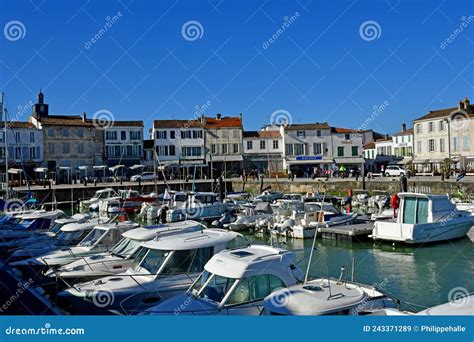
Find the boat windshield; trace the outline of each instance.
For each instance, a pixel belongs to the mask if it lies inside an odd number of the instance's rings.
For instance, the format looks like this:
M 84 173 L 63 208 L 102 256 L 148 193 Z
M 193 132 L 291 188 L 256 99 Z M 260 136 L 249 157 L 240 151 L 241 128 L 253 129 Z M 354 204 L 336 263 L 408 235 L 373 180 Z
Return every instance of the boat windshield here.
M 124 237 L 114 246 L 111 252 L 112 255 L 124 258 L 127 258 L 133 254 L 134 254 L 137 249 L 140 245 L 141 241 L 139 241 Z
M 84 247 L 89 247 L 93 245 L 98 241 L 104 236 L 107 234 L 107 230 L 96 228 L 95 227 L 79 244 L 79 246 Z
M 135 258 L 130 268 L 134 273 L 139 274 L 148 274 L 153 275 L 157 273 L 165 261 L 172 251 L 154 250 L 155 249 L 142 248 Z
M 110 192 L 108 191 L 103 191 L 105 192 L 97 193 L 95 194 L 93 198 L 98 199 L 104 199 L 110 197 Z
M 215 274 L 211 274 L 206 271 L 205 270 L 194 284 L 190 290 L 191 293 L 194 297 L 199 298 L 211 300 L 215 302 L 220 303 L 231 288 L 236 279 L 224 277 Z
M 62 223 L 56 223 L 58 222 L 54 223 L 52 227 L 50 228 L 50 232 L 54 233 L 56 235 L 60 234 L 60 229 L 66 224 Z
M 77 241 L 83 234 L 83 231 L 69 231 L 67 232 L 61 231 L 57 234 L 57 241 L 58 245 L 65 245 L 63 246 L 70 245 L 73 241 Z

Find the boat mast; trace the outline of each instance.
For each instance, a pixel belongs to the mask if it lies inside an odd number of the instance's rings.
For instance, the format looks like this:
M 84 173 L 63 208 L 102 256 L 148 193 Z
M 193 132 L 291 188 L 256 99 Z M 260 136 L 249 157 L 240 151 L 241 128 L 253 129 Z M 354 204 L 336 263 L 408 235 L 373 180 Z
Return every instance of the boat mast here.
M 4 107 L 4 92 L 1 93 L 0 104 L 0 109 L 1 111 L 0 116 L 4 116 L 4 120 L 3 135 L 4 143 L 5 167 L 5 171 L 6 193 L 6 198 L 4 199 L 9 199 L 9 184 L 8 163 L 8 157 L 9 157 L 8 153 L 7 132 L 7 116 L 6 111 Z

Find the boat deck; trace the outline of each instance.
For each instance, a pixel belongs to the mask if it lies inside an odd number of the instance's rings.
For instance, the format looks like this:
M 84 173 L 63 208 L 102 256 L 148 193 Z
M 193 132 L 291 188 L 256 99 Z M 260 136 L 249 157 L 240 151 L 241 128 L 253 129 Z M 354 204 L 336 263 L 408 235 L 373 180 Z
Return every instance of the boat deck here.
M 326 239 L 348 241 L 355 241 L 367 239 L 370 234 L 373 232 L 374 222 L 360 222 L 346 225 L 342 225 L 330 227 L 324 227 L 318 228 L 318 232 L 322 239 Z

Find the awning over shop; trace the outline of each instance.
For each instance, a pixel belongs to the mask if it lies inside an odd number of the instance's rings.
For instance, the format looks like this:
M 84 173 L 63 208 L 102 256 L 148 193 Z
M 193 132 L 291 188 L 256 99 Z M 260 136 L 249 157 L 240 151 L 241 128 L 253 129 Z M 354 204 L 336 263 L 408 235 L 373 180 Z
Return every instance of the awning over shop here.
M 123 168 L 126 166 L 122 165 L 116 165 L 112 167 L 109 167 L 109 170 L 113 172 L 121 168 Z
M 336 164 L 363 164 L 365 163 L 365 159 L 361 157 L 335 157 L 334 160 Z
M 334 160 L 330 159 L 325 159 L 313 160 L 310 159 L 306 160 L 288 160 L 285 162 L 289 165 L 293 165 L 312 164 L 314 165 L 319 164 L 333 164 L 334 162 Z
M 48 171 L 48 169 L 44 167 L 38 167 L 34 169 L 34 172 L 43 173 L 47 173 Z
M 106 166 L 104 165 L 101 165 L 97 166 L 93 166 L 93 169 L 96 170 L 101 170 L 106 168 Z
M 405 157 L 396 163 L 399 165 L 407 165 L 412 163 L 413 161 L 411 157 Z
M 24 171 L 21 169 L 13 168 L 9 168 L 11 169 L 8 169 L 8 173 L 13 174 L 20 174 Z
M 129 169 L 133 170 L 142 168 L 146 167 L 144 165 L 140 165 L 136 164 L 137 165 L 130 166 Z

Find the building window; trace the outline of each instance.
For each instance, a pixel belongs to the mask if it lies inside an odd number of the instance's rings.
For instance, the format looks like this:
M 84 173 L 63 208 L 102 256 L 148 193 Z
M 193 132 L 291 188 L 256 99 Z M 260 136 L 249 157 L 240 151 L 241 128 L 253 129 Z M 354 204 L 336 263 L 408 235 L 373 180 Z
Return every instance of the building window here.
M 193 135 L 193 139 L 202 139 L 202 131 L 198 130 L 194 130 L 192 133 Z
M 305 131 L 297 131 L 297 137 L 300 138 L 305 138 Z
M 177 133 L 173 130 L 171 130 L 170 133 L 170 139 L 175 139 L 176 135 L 175 133 Z
M 445 141 L 442 137 L 442 140 L 441 138 L 439 142 L 440 144 L 440 152 L 445 152 Z
M 156 139 L 167 139 L 167 132 L 165 131 L 157 131 L 156 134 Z
M 83 154 L 84 152 L 84 145 L 83 143 L 79 143 L 78 145 L 77 143 L 77 150 L 78 154 Z
M 227 154 L 228 152 L 228 145 L 226 144 L 222 144 L 222 154 Z
M 238 154 L 239 152 L 239 144 L 235 143 L 233 145 L 233 152 L 234 154 Z
M 55 133 L 54 135 L 54 129 L 53 128 L 49 128 L 48 131 L 48 136 L 53 137 L 54 137 Z
M 417 151 L 418 153 L 422 153 L 422 143 L 421 141 L 417 141 Z
M 261 140 L 260 143 L 260 147 L 261 151 L 263 149 L 265 149 L 266 143 L 266 141 L 265 140 Z
M 202 151 L 201 147 L 184 147 L 183 146 L 182 151 L 183 156 L 198 156 L 198 157 L 202 155 Z
M 16 143 L 20 143 L 21 141 L 21 139 L 20 132 L 15 132 L 15 141 Z
M 55 144 L 50 142 L 48 145 L 49 152 L 50 154 L 54 154 L 55 152 Z
M 69 147 L 69 143 L 63 143 L 63 154 L 68 154 L 70 151 Z
M 212 144 L 211 147 L 211 154 L 215 155 L 216 153 L 217 155 L 217 146 L 216 144 Z
M 130 140 L 137 141 L 141 139 L 141 132 L 139 131 L 130 131 Z
M 357 156 L 359 155 L 358 151 L 358 147 L 356 146 L 352 146 L 352 156 Z
M 444 126 L 444 120 L 440 120 L 442 121 L 439 121 L 439 131 L 444 131 L 445 127 Z
M 303 144 L 294 144 L 294 147 L 296 155 L 304 155 L 305 153 L 305 145 Z
M 21 153 L 21 147 L 15 147 L 15 159 L 22 159 L 21 156 L 22 158 Z
M 175 156 L 176 154 L 176 150 L 174 145 L 170 145 L 169 148 L 169 155 L 171 156 Z
M 252 150 L 253 146 L 253 142 L 251 141 L 247 141 L 247 150 Z
M 68 137 L 69 135 L 69 129 L 67 128 L 63 128 L 62 132 L 64 137 Z
M 454 137 L 453 140 L 453 151 L 457 151 L 459 150 L 458 141 L 457 137 Z
M 5 151 L 4 147 L 0 147 L 0 158 L 3 158 L 1 159 L 5 158 Z
M 191 131 L 181 131 L 181 138 L 184 139 L 191 139 Z
M 338 154 L 339 157 L 343 157 L 344 155 L 344 147 L 342 146 L 340 146 L 337 148 Z
M 35 134 L 34 132 L 30 132 L 30 142 L 33 143 L 35 142 Z
M 428 126 L 428 130 L 429 132 L 433 132 L 434 130 L 434 124 L 433 122 L 429 122 Z
M 78 128 L 77 131 L 78 138 L 79 137 L 81 137 L 81 139 L 84 135 L 84 130 L 82 128 Z
M 120 132 L 121 134 L 121 140 L 126 140 L 126 131 L 122 131 Z
M 350 134 L 345 134 L 345 140 L 350 140 Z
M 3 142 L 4 141 L 3 138 L 4 135 L 3 134 L 5 133 L 1 132 L 0 133 L 0 142 Z
M 279 141 L 277 140 L 273 140 L 273 149 L 278 149 L 279 147 Z
M 285 150 L 286 155 L 294 155 L 294 153 L 293 144 L 286 144 L 285 148 L 286 152 Z
M 417 124 L 416 127 L 416 132 L 417 134 L 421 134 L 422 132 L 422 128 L 421 124 Z
M 115 131 L 106 131 L 106 140 L 117 140 L 117 132 Z
M 316 132 L 316 136 L 319 137 L 321 137 L 321 130 L 317 130 Z
M 33 160 L 37 158 L 36 155 L 36 147 L 31 147 L 29 148 L 30 160 Z
M 467 136 L 463 136 L 463 151 L 469 151 L 469 137 Z
M 429 147 L 428 151 L 431 152 L 435 152 L 435 140 L 433 139 L 429 139 L 428 143 Z
M 317 155 L 321 155 L 322 153 L 322 144 L 320 143 L 315 143 L 313 147 L 314 149 L 314 154 Z

